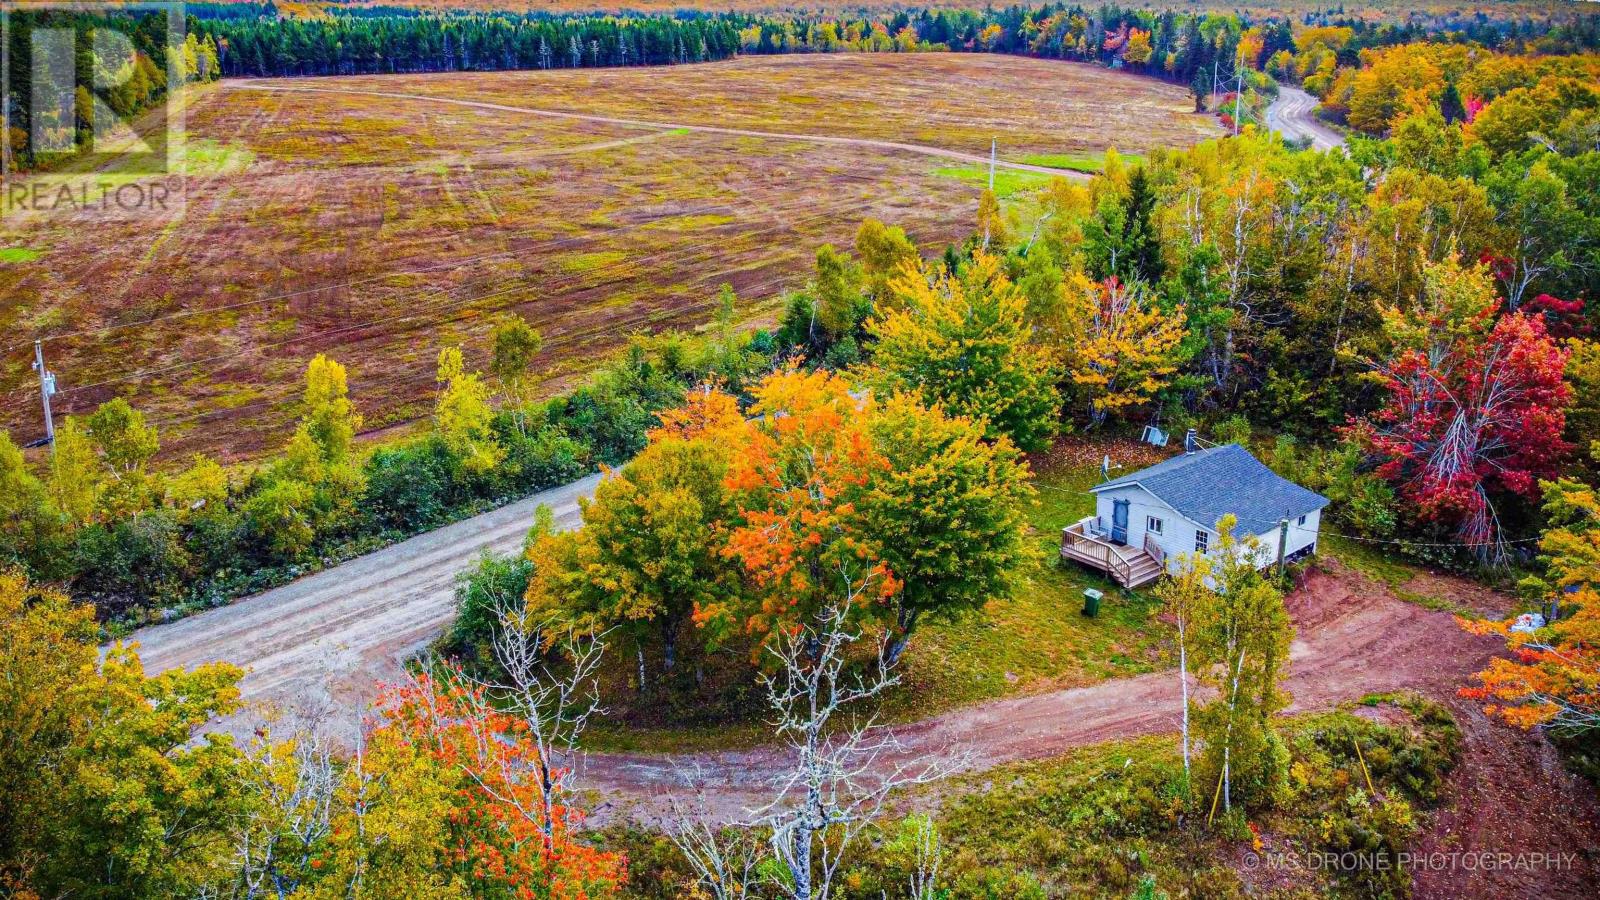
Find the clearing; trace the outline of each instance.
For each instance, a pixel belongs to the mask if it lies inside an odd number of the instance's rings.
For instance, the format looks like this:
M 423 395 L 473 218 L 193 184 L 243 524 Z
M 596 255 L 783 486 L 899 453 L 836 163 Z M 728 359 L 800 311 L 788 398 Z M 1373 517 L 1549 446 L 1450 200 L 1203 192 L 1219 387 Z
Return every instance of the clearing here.
M 291 429 L 304 366 L 314 353 L 329 352 L 350 366 L 352 391 L 372 432 L 413 422 L 430 408 L 436 350 L 460 342 L 474 365 L 483 361 L 489 317 L 504 310 L 522 313 L 547 335 L 543 375 L 551 391 L 585 371 L 631 331 L 702 325 L 713 311 L 718 284 L 732 283 L 750 321 L 771 316 L 770 299 L 803 282 L 820 243 L 846 244 L 866 216 L 899 224 L 932 253 L 970 231 L 978 189 L 956 171 L 986 159 L 991 136 L 1017 173 L 1041 183 L 1059 158 L 1081 163 L 1111 146 L 1138 154 L 1163 145 L 1186 146 L 1219 132 L 1213 117 L 1191 113 L 1181 87 L 1074 63 L 971 54 L 760 57 L 668 68 L 233 81 L 197 88 L 187 99 L 187 211 L 166 220 L 112 220 L 100 213 L 0 222 L 0 289 L 10 300 L 0 312 L 0 331 L 16 336 L 0 357 L 0 424 L 24 442 L 39 435 L 30 338 L 42 334 L 60 383 L 56 414 L 83 412 L 114 396 L 128 396 L 160 426 L 168 459 L 201 450 L 237 461 L 279 446 Z

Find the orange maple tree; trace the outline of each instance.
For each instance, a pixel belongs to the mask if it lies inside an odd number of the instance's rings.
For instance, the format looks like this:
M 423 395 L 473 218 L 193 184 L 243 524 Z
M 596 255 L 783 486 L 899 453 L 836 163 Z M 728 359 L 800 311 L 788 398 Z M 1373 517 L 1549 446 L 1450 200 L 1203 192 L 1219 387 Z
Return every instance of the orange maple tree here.
M 1461 689 L 1461 695 L 1486 702 L 1488 711 L 1507 722 L 1526 728 L 1545 724 L 1576 731 L 1600 727 L 1600 502 L 1592 486 L 1565 479 L 1541 484 L 1550 526 L 1539 543 L 1549 574 L 1542 587 L 1559 599 L 1564 614 L 1544 628 L 1528 631 L 1511 631 L 1514 622 L 1481 622 L 1457 619 L 1467 630 L 1479 634 L 1496 634 L 1506 637 L 1512 658 L 1496 658 L 1476 677 L 1480 685 Z
M 727 552 L 740 561 L 760 594 L 759 601 L 746 609 L 742 627 L 751 634 L 766 635 L 781 621 L 800 621 L 838 586 L 838 578 L 860 578 L 872 573 L 874 591 L 867 601 L 885 601 L 897 592 L 900 584 L 850 528 L 857 502 L 874 474 L 888 468 L 888 461 L 874 443 L 863 411 L 871 406 L 871 398 L 852 396 L 848 383 L 834 374 L 790 370 L 769 377 L 757 390 L 744 445 L 728 475 L 727 484 L 737 495 L 742 520 L 731 535 Z M 730 609 L 698 610 L 695 621 L 707 626 L 735 611 Z
M 536 772 L 537 750 L 522 719 L 496 710 L 479 688 L 448 667 L 444 678 L 422 675 L 386 690 L 377 706 L 377 718 L 366 734 L 366 759 L 404 760 L 412 773 L 420 770 L 437 782 L 447 806 L 439 812 L 447 827 L 441 867 L 453 870 L 480 895 L 547 900 L 584 900 L 615 895 L 626 876 L 625 859 L 621 854 L 600 851 L 574 838 L 573 832 L 584 814 L 564 796 L 547 805 Z

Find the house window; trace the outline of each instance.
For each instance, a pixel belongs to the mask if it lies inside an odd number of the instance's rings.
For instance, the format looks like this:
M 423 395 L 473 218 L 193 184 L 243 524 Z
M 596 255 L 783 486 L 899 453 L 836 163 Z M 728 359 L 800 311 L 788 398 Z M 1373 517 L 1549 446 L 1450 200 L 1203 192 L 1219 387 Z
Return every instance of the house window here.
M 1200 553 L 1204 553 L 1208 551 L 1208 533 L 1204 531 L 1197 531 L 1195 538 L 1195 552 Z
M 1149 516 L 1147 519 L 1147 531 L 1154 534 L 1159 535 L 1163 533 L 1163 520 L 1157 517 Z
M 1297 526 L 1304 527 L 1306 523 L 1307 517 L 1306 515 L 1299 515 L 1297 522 Z

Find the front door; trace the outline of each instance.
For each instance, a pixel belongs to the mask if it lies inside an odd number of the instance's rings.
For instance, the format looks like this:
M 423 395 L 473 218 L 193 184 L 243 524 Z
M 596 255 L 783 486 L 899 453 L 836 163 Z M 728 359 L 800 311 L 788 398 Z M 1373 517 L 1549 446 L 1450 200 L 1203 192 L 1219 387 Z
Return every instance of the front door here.
M 1111 541 L 1116 544 L 1123 545 L 1127 543 L 1128 531 L 1129 509 L 1130 504 L 1128 500 L 1114 500 L 1113 520 L 1111 531 Z

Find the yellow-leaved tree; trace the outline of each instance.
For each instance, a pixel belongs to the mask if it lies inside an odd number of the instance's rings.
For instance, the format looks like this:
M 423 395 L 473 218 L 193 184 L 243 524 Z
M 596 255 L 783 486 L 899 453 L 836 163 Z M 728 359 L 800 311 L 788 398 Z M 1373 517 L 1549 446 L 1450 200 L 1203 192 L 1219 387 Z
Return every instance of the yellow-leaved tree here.
M 1070 277 L 1068 294 L 1076 299 L 1085 324 L 1083 338 L 1070 364 L 1070 379 L 1079 388 L 1092 428 L 1101 425 L 1112 415 L 1142 406 L 1171 381 L 1181 363 L 1185 324 L 1182 309 L 1163 310 L 1142 283 L 1124 284 L 1114 277 L 1098 283 L 1079 273 Z
M 466 372 L 461 349 L 454 347 L 441 349 L 438 359 L 437 380 L 442 386 L 436 405 L 435 428 L 445 445 L 460 462 L 464 470 L 475 475 L 486 474 L 498 466 L 505 456 L 505 450 L 497 441 L 492 428 L 493 411 L 489 401 L 489 391 L 477 372 Z
M 907 264 L 889 285 L 895 301 L 867 325 L 877 342 L 873 365 L 864 379 L 887 395 L 899 390 L 915 394 L 926 404 L 940 406 L 949 414 L 982 421 L 989 439 L 1005 435 L 1024 450 L 1041 447 L 1054 432 L 1059 400 L 1054 384 L 1056 375 L 1049 350 L 1032 342 L 1027 321 L 1027 297 L 1004 273 L 997 258 L 981 251 L 955 275 Z

